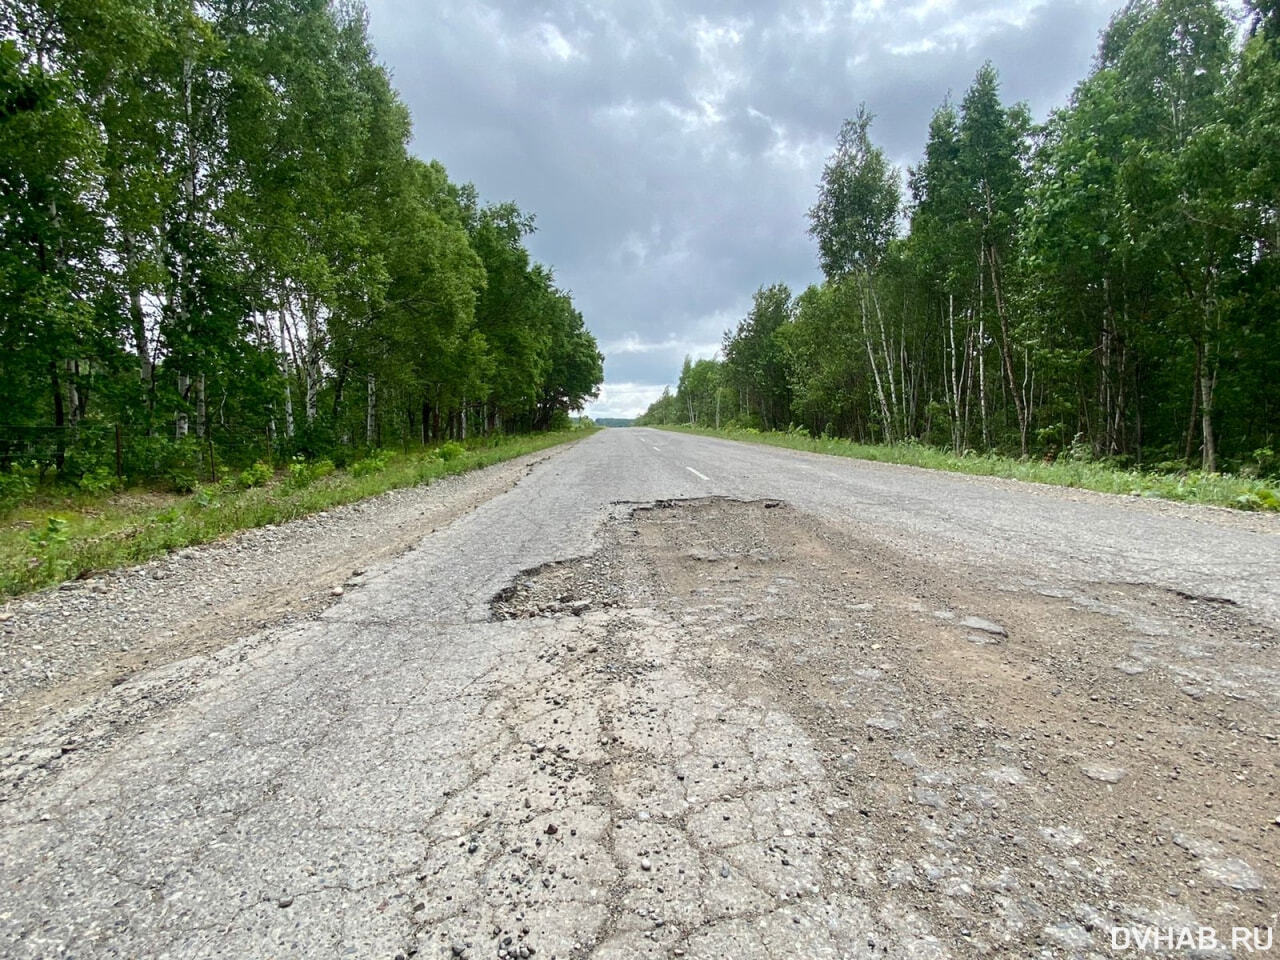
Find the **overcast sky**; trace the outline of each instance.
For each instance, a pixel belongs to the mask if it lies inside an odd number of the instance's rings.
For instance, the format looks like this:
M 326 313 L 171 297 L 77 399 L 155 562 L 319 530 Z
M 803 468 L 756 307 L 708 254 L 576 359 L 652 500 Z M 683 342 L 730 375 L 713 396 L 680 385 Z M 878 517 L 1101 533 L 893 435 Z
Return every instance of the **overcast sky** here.
M 684 355 L 712 356 L 725 329 L 741 319 L 756 288 L 782 280 L 798 292 L 819 277 L 805 216 L 840 123 L 864 100 L 876 117 L 872 135 L 901 166 L 915 162 L 922 150 L 930 114 L 949 92 L 958 101 L 984 59 L 1000 70 L 1005 101 L 1026 100 L 1038 119 L 1060 104 L 1089 67 L 1099 34 L 1120 0 L 806 0 L 742 2 L 689 0 L 496 0 L 369 0 L 371 37 L 413 114 L 417 154 L 443 161 L 455 181 L 472 181 L 487 201 L 513 200 L 537 218 L 538 230 L 527 245 L 571 293 L 606 356 L 606 383 L 591 415 L 632 417 L 677 378 Z

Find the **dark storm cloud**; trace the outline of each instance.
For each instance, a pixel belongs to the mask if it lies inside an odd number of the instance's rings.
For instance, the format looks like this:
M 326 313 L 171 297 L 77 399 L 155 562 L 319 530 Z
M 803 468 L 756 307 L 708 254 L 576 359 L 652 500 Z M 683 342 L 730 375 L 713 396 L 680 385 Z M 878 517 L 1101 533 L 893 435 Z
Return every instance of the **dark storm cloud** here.
M 760 285 L 784 280 L 797 290 L 818 278 L 804 217 L 839 124 L 864 100 L 877 118 L 873 134 L 895 161 L 907 165 L 920 154 L 930 114 L 949 92 L 958 100 L 984 59 L 1000 68 L 1006 100 L 1027 100 L 1038 117 L 1061 103 L 1084 72 L 1115 0 L 920 0 L 906 4 L 872 0 L 746 3 L 667 0 L 508 2 L 369 0 L 372 38 L 414 115 L 417 153 L 444 161 L 455 179 L 473 181 L 488 200 L 514 199 L 539 222 L 529 246 L 574 296 L 606 353 L 606 393 L 592 410 L 603 415 L 632 414 L 676 378 L 683 355 L 710 356 Z

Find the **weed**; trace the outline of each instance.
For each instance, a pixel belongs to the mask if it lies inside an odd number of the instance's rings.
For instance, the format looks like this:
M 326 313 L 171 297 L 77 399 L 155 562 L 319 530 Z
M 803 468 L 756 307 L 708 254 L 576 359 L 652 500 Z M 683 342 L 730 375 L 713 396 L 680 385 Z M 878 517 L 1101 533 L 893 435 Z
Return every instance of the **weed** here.
M 466 453 L 466 448 L 461 444 L 454 441 L 449 441 L 437 448 L 435 455 L 445 462 L 458 458 Z
M 274 471 L 270 465 L 262 461 L 258 461 L 238 475 L 238 485 L 245 490 L 265 485 L 273 479 Z

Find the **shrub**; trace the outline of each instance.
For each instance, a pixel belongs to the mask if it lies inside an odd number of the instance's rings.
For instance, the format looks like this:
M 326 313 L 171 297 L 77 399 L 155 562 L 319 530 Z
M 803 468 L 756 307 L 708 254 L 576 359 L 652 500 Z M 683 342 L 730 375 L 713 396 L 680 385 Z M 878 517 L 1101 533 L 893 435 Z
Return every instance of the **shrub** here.
M 1253 451 L 1252 456 L 1254 462 L 1253 469 L 1256 475 L 1274 477 L 1280 477 L 1280 458 L 1272 448 L 1268 446 Z
M 1070 460 L 1079 463 L 1086 463 L 1094 460 L 1094 453 L 1092 445 L 1083 432 L 1075 434 L 1068 448 L 1067 454 Z
M 455 459 L 465 454 L 466 450 L 462 444 L 450 440 L 435 450 L 435 455 L 442 460 L 447 461 Z
M 28 535 L 28 539 L 32 546 L 41 549 L 46 549 L 66 543 L 67 539 L 66 529 L 68 522 L 64 517 L 49 516 L 44 528 L 34 530 Z
M 356 462 L 351 465 L 350 471 L 353 476 L 358 478 L 371 475 L 387 468 L 386 453 L 378 452 Z
M 190 493 L 199 485 L 194 472 L 180 465 L 165 472 L 165 480 L 176 493 Z
M 304 487 L 334 472 L 335 467 L 332 461 L 327 459 L 321 459 L 309 463 L 300 456 L 295 456 L 288 468 L 289 485 L 300 488 Z
M 31 558 L 30 569 L 41 568 L 51 581 L 62 579 L 70 565 L 60 548 L 66 545 L 68 540 L 67 519 L 55 516 L 49 516 L 44 528 L 32 531 L 28 536 L 28 540 L 34 550 L 38 551 L 38 556 Z
M 104 493 L 117 488 L 119 481 L 114 472 L 105 466 L 100 465 L 85 473 L 78 478 L 77 485 L 81 490 L 91 494 Z
M 266 485 L 274 476 L 274 471 L 270 465 L 262 461 L 259 461 L 240 473 L 237 479 L 240 487 L 246 489 Z
M 198 486 L 194 491 L 194 502 L 196 506 L 202 509 L 208 509 L 220 507 L 220 501 L 216 500 L 215 493 L 220 487 L 211 487 Z
M 16 506 L 30 496 L 34 489 L 34 483 L 28 475 L 16 469 L 12 472 L 0 472 L 0 510 L 7 510 Z
M 128 475 L 138 477 L 164 477 L 181 492 L 189 492 L 202 465 L 200 440 L 192 435 L 179 440 L 163 436 L 131 436 L 124 446 L 124 468 Z

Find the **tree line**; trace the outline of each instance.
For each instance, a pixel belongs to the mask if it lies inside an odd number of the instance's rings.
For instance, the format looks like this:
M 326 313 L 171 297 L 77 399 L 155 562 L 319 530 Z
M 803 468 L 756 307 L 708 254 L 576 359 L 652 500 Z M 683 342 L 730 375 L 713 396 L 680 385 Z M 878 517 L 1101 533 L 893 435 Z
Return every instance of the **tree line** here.
M 410 116 L 369 45 L 365 9 L 350 0 L 11 0 L 0 17 L 0 422 L 65 426 L 105 420 L 177 442 L 225 429 L 298 451 L 411 438 L 425 442 L 483 432 L 549 428 L 598 393 L 603 359 L 569 295 L 523 246 L 534 219 L 511 203 L 484 204 L 473 187 L 452 182 L 439 162 L 425 162 L 409 154 Z
M 1065 450 L 1127 464 L 1279 471 L 1274 449 L 1280 417 L 1280 17 L 1278 0 L 1252 0 L 1242 26 L 1215 0 L 1133 0 L 1111 18 L 1090 71 L 1065 106 L 1037 125 L 1024 105 L 1002 103 L 995 67 L 985 64 L 958 105 L 946 99 L 932 116 L 923 158 L 903 176 L 870 137 L 872 118 L 864 108 L 843 124 L 808 218 L 825 280 L 797 295 L 781 284 L 758 289 L 748 315 L 724 337 L 721 359 L 686 363 L 675 393 L 666 392 L 642 418 L 648 423 L 747 423 L 768 429 L 795 427 L 869 442 L 920 441 L 950 448 L 1052 457 Z

